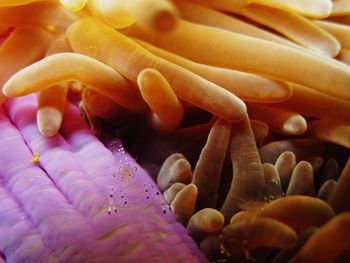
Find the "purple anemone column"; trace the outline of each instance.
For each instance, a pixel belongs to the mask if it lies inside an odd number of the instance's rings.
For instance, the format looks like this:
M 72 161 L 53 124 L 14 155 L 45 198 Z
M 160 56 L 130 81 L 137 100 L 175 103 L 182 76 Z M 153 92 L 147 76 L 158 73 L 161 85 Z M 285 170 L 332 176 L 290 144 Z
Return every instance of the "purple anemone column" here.
M 49 138 L 43 137 L 39 132 L 36 125 L 36 96 L 26 97 L 8 101 L 0 110 L 0 251 L 0 261 L 20 263 L 27 262 L 142 262 L 205 262 L 206 260 L 181 224 L 177 223 L 154 182 L 148 175 L 128 154 L 118 140 L 111 142 L 111 150 L 107 149 L 90 131 L 80 117 L 79 112 L 73 105 L 67 105 L 62 128 L 59 134 Z

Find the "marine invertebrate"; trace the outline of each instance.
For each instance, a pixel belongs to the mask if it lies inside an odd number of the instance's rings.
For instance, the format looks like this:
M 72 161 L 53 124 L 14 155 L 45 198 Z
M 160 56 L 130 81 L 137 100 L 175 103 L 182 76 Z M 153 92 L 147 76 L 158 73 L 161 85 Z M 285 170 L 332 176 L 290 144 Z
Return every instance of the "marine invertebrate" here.
M 40 158 L 31 165 L 47 165 L 45 169 L 53 179 L 54 187 L 68 187 L 67 197 L 80 209 L 100 204 L 102 197 L 91 203 L 80 200 L 85 185 L 97 185 L 102 189 L 111 182 L 99 177 L 64 185 L 56 174 L 51 174 L 54 163 L 45 164 L 47 156 L 54 155 L 56 145 L 49 146 L 42 142 L 55 142 L 63 134 L 67 142 L 85 150 L 80 157 L 86 161 L 93 157 L 89 141 L 96 142 L 94 137 L 88 135 L 83 123 L 74 124 L 69 117 L 78 115 L 66 98 L 76 96 L 83 113 L 94 132 L 100 134 L 113 123 L 125 143 L 149 172 L 155 175 L 167 156 L 173 154 L 163 165 L 157 179 L 161 190 L 177 218 L 183 223 L 210 260 L 219 260 L 223 257 L 230 260 L 253 256 L 262 260 L 265 253 L 275 256 L 269 249 L 259 251 L 255 248 L 266 245 L 283 249 L 275 259 L 296 256 L 294 260 L 309 258 L 309 254 L 324 242 L 324 233 L 337 233 L 340 225 L 347 229 L 348 219 L 346 214 L 334 216 L 328 201 L 337 213 L 346 211 L 344 191 L 348 184 L 348 165 L 344 169 L 339 179 L 335 176 L 337 168 L 327 159 L 332 156 L 342 169 L 348 156 L 349 96 L 350 68 L 346 64 L 348 26 L 331 24 L 330 20 L 345 21 L 348 14 L 347 1 L 311 1 L 280 1 L 134 0 L 125 2 L 104 0 L 12 1 L 0 3 L 0 24 L 5 41 L 0 48 L 0 82 L 4 96 L 17 97 L 39 92 L 37 119 L 39 131 L 49 138 L 43 138 L 33 125 L 35 108 L 32 97 L 28 105 L 25 99 L 8 99 L 2 107 L 13 118 L 31 104 L 30 130 L 35 132 Z M 117 144 L 110 147 L 124 167 L 119 170 L 121 181 L 131 185 L 133 175 L 122 157 L 123 148 L 114 149 Z M 155 193 L 150 202 L 160 201 L 160 192 L 144 185 L 131 194 L 137 199 L 142 191 Z M 119 209 L 115 196 L 117 187 L 109 192 L 107 214 Z M 132 259 L 137 254 L 138 246 L 119 246 Z M 18 118 L 18 126 L 24 138 L 30 134 L 25 127 L 27 120 Z M 347 247 L 340 246 L 329 260 L 340 256 L 347 257 Z M 304 239 L 312 234 L 308 227 L 321 227 L 310 239 L 310 243 Z M 297 210 L 301 218 L 296 218 L 289 213 L 293 209 Z M 66 133 L 69 125 L 77 130 L 76 134 Z M 165 202 L 161 201 L 161 213 L 166 210 Z M 200 260 L 205 260 L 200 253 L 194 252 Z M 301 24 L 301 30 L 296 30 L 295 23 Z M 99 165 L 86 164 L 93 170 Z M 26 47 L 22 48 L 24 41 L 31 41 Z M 194 242 L 188 245 L 195 252 Z M 102 239 L 114 235 L 108 232 Z M 96 242 L 92 237 L 88 246 Z M 68 102 L 68 113 L 63 107 Z M 312 196 L 323 197 L 323 202 Z M 272 31 L 263 30 L 267 25 Z M 257 227 L 262 230 L 255 235 Z M 11 251 L 3 254 L 13 256 Z
M 349 259 L 349 256 L 345 254 L 348 253 L 349 248 L 349 244 L 347 238 L 343 237 L 343 233 L 349 233 L 348 227 L 349 223 L 349 213 L 348 212 L 339 215 L 335 217 L 326 224 L 309 239 L 301 250 L 290 262 L 333 262 L 339 260 L 340 262 L 343 260 L 345 261 Z M 334 235 L 338 237 L 336 242 L 330 242 L 331 244 L 326 245 L 327 240 Z M 323 252 L 319 254 L 314 252 L 317 251 Z
M 238 43 L 249 45 L 250 42 L 253 46 L 253 39 L 254 41 L 254 45 L 258 45 L 262 48 L 264 48 L 267 50 L 273 50 L 282 54 L 279 63 L 281 66 L 281 62 L 284 61 L 285 65 L 288 66 L 288 61 L 292 61 L 285 56 L 290 56 L 302 66 L 302 64 L 310 64 L 306 62 L 308 61 L 311 63 L 316 63 L 317 67 L 318 68 L 322 67 L 329 73 L 325 75 L 329 78 L 333 78 L 335 80 L 325 79 L 314 85 L 314 82 L 307 83 L 308 78 L 302 79 L 295 74 L 291 72 L 286 71 L 281 69 L 281 71 L 277 68 L 270 72 L 265 71 L 270 67 L 253 66 L 253 65 L 246 64 L 248 60 L 245 59 L 245 61 L 237 58 L 234 61 L 230 60 L 232 65 L 225 65 L 227 66 L 235 68 L 242 70 L 246 70 L 250 72 L 262 74 L 272 77 L 304 84 L 326 93 L 332 92 L 330 93 L 334 96 L 346 96 L 347 92 L 344 90 L 344 94 L 341 92 L 334 92 L 328 89 L 328 82 L 332 80 L 332 85 L 335 85 L 335 83 L 340 82 L 336 85 L 340 90 L 344 89 L 344 84 L 342 83 L 346 82 L 347 76 L 347 68 L 342 66 L 334 60 L 321 59 L 316 56 L 312 56 L 311 54 L 307 54 L 306 49 L 285 48 L 278 45 L 274 45 L 265 46 L 266 42 L 261 42 L 256 39 L 246 38 L 242 36 L 236 36 L 235 34 L 231 33 L 224 32 L 219 29 L 212 30 L 208 27 L 202 27 L 195 24 L 191 24 L 177 19 L 176 28 L 173 29 L 175 30 L 167 29 L 173 32 L 167 34 L 166 38 L 163 36 L 161 40 L 163 44 L 159 43 L 158 44 L 164 45 L 166 41 L 172 41 L 171 38 L 178 38 L 177 45 L 172 47 L 173 50 L 181 46 L 179 43 L 180 38 L 176 34 L 181 34 L 180 31 L 183 30 L 190 32 L 192 30 L 201 30 L 209 34 L 213 34 L 213 38 L 217 38 L 225 33 L 226 37 L 222 36 L 223 38 L 222 43 L 229 41 L 234 41 L 235 49 L 237 49 Z M 140 8 L 148 1 L 136 1 L 129 5 L 123 5 L 118 2 L 117 1 L 111 10 L 106 7 L 111 4 L 107 1 L 91 1 L 89 2 L 85 1 L 81 2 L 69 1 L 64 1 L 62 4 L 72 10 L 81 9 L 87 4 L 89 7 L 93 15 L 100 17 L 104 21 L 110 21 L 112 18 L 109 14 L 104 15 L 104 12 L 120 12 L 125 15 L 118 18 L 113 18 L 113 22 L 110 24 L 116 23 L 120 20 L 121 24 L 125 21 L 124 19 L 129 20 L 125 16 L 129 17 L 131 20 L 121 27 L 124 27 L 132 23 L 132 21 L 138 21 L 138 25 L 142 25 L 141 21 L 145 21 L 141 19 L 142 15 L 141 13 L 137 13 Z M 206 93 L 210 90 L 215 91 L 216 96 L 212 96 L 212 99 L 218 97 L 221 101 L 228 100 L 227 98 L 231 97 L 231 102 L 227 101 L 226 103 L 236 104 L 235 108 L 239 109 L 235 116 L 233 113 L 225 113 L 223 109 L 220 109 L 220 103 L 215 104 L 216 111 L 213 110 L 214 106 L 211 101 L 212 107 L 207 104 L 202 102 L 197 98 L 193 97 L 194 92 L 191 93 L 191 97 L 187 98 L 185 93 L 183 93 L 180 88 L 176 88 L 178 84 L 175 84 L 175 93 L 186 100 L 191 101 L 194 105 L 199 106 L 211 111 L 220 116 L 225 115 L 226 119 L 237 120 L 242 117 L 242 111 L 244 111 L 244 107 L 242 107 L 242 104 L 238 105 L 236 99 L 235 103 L 232 96 L 224 92 L 218 88 L 206 88 L 204 89 Z M 108 64 L 111 60 L 107 60 L 102 58 L 103 54 L 101 53 L 98 54 L 91 49 L 82 50 L 84 46 L 100 46 L 100 44 L 92 42 L 89 44 L 85 41 L 89 40 L 86 38 L 78 46 L 79 40 L 79 30 L 83 30 L 84 26 L 81 22 L 80 24 L 81 29 L 76 29 L 80 26 L 77 25 L 70 30 L 68 36 L 71 40 L 71 44 L 73 49 L 77 52 L 84 52 L 94 57 L 95 56 L 99 57 L 100 60 L 104 61 Z M 145 31 L 142 32 L 134 27 L 132 27 L 121 31 L 124 33 L 130 34 L 145 38 L 149 41 L 153 41 L 161 38 L 156 38 L 156 32 L 146 26 Z M 172 18 L 177 17 L 174 14 L 178 11 L 175 11 L 176 1 L 174 6 L 167 1 L 163 1 L 161 3 L 157 3 L 154 7 L 153 11 L 146 12 L 150 18 L 159 15 L 162 17 L 162 7 L 163 2 L 165 6 L 168 5 L 171 15 Z M 115 62 L 121 60 L 120 54 L 122 53 L 118 52 L 119 56 L 119 60 L 114 60 L 114 66 L 117 69 L 127 78 L 132 79 L 135 83 L 136 79 L 135 72 L 131 74 L 132 67 L 126 68 L 123 69 L 122 65 L 118 66 Z M 30 23 L 30 21 L 34 20 L 47 10 L 51 10 L 53 8 L 53 4 L 48 5 L 42 4 L 41 9 L 39 15 L 33 17 L 28 19 Z M 127 45 L 134 48 L 140 52 L 143 52 L 136 44 L 131 41 L 126 39 L 120 35 L 119 35 Z M 179 6 L 181 10 L 191 9 L 191 5 L 185 1 L 179 1 Z M 86 16 L 87 13 L 81 12 L 77 16 L 73 16 L 69 21 L 71 23 L 80 18 Z M 191 51 L 192 60 L 193 59 L 204 62 L 204 54 L 209 52 L 201 52 L 203 56 L 196 58 L 193 57 L 195 53 Z M 271 63 L 272 66 L 278 62 L 271 61 L 272 57 L 267 57 L 260 63 Z M 224 45 L 222 50 L 228 49 L 227 50 L 232 57 L 234 54 L 239 55 L 239 52 L 233 50 L 229 51 L 226 44 L 226 48 Z M 248 51 L 244 51 L 240 52 L 246 56 L 254 56 L 252 48 Z M 254 100 L 259 102 L 263 102 L 271 98 L 260 96 Z M 220 63 L 218 60 L 217 62 L 213 61 L 209 63 L 214 63 L 214 65 L 219 65 L 224 66 L 225 64 L 224 58 L 222 58 Z M 326 34 L 326 31 L 321 31 L 323 30 L 310 22 L 308 22 L 313 28 L 317 28 L 318 32 L 321 32 L 322 34 Z M 98 23 L 95 21 L 90 23 L 85 22 L 86 24 L 85 26 L 89 26 L 91 31 L 92 27 L 96 26 Z M 191 62 L 181 62 L 181 58 L 177 58 L 175 64 L 179 61 L 181 65 L 191 65 Z M 288 93 L 286 89 L 284 95 L 280 94 L 280 99 L 284 100 L 288 98 Z M 188 76 L 188 72 L 185 74 L 184 72 L 180 71 L 177 78 Z M 48 19 L 45 21 L 41 18 L 40 22 L 45 25 L 45 23 L 50 24 L 52 23 L 50 19 Z M 303 71 L 310 71 L 309 74 L 316 74 L 312 72 L 312 68 L 317 68 L 316 67 L 311 67 L 303 69 Z M 251 3 L 242 3 L 241 7 L 244 6 L 244 8 L 249 8 Z M 199 41 L 193 38 L 196 34 L 189 33 L 189 37 L 193 37 L 192 42 Z M 173 82 L 175 78 L 169 75 L 165 75 L 167 79 L 171 78 Z M 11 89 L 6 89 L 6 91 L 9 95 L 13 96 L 14 94 L 9 91 Z M 240 89 L 237 89 L 238 95 L 245 99 L 244 94 L 240 96 Z M 35 8 L 38 4 L 34 3 L 28 6 L 28 11 L 31 5 Z M 259 56 L 255 56 L 255 66 L 258 62 L 257 58 L 261 56 L 261 53 Z M 149 63 L 156 57 L 152 57 L 152 59 L 148 62 L 145 61 L 146 65 L 140 67 L 146 67 L 147 63 Z M 164 16 L 162 23 L 164 24 L 168 16 Z M 192 75 L 190 78 L 192 78 L 192 83 L 196 83 L 193 78 L 198 79 Z M 273 88 L 273 84 L 271 81 L 270 85 L 267 83 L 265 84 Z M 132 49 L 129 49 L 129 51 L 125 50 L 124 53 L 132 52 Z M 114 37 L 116 42 L 117 36 L 116 31 Z M 215 4 L 217 3 L 212 3 L 212 7 L 216 7 Z M 149 54 L 145 57 L 150 57 L 150 54 L 146 52 L 145 54 Z M 223 6 L 228 6 L 227 3 L 223 3 Z M 253 75 L 248 78 L 257 78 Z M 227 24 L 231 23 L 229 17 Z M 15 12 L 16 8 L 13 8 L 12 12 Z M 193 65 L 189 68 L 193 71 Z M 100 38 L 94 37 L 95 41 Z M 286 11 L 286 15 L 281 17 L 284 18 L 288 13 Z M 244 63 L 237 63 L 233 61 L 242 62 Z M 204 42 L 198 47 L 203 46 Z M 236 93 L 235 90 L 229 89 L 232 91 Z M 171 67 L 173 72 L 175 68 Z M 276 9 L 276 12 L 280 10 L 281 9 Z M 207 75 L 205 72 L 204 79 Z M 231 8 L 235 8 L 234 4 Z M 225 11 L 233 11 L 229 9 L 227 10 Z M 98 34 L 98 32 L 90 34 Z M 114 47 L 117 51 L 118 47 Z M 216 59 L 220 58 L 216 55 Z M 175 69 L 180 70 L 176 66 Z M 66 26 L 66 29 L 69 24 L 69 22 Z M 198 86 L 201 86 L 200 81 Z M 308 7 L 303 6 L 304 9 Z M 209 46 L 205 44 L 206 48 Z M 197 48 L 196 52 L 200 50 Z M 247 97 L 248 101 L 251 99 Z M 240 11 L 240 7 L 237 7 Z M 160 22 L 155 24 L 161 24 Z M 106 26 L 104 30 L 107 30 Z M 316 40 L 311 42 L 317 42 Z M 108 53 L 114 53 L 113 51 Z M 160 65 L 157 62 L 156 65 Z M 28 89 L 27 92 L 31 92 Z M 246 92 L 248 94 L 252 92 Z M 103 28 L 102 26 L 99 31 Z M 205 2 L 203 0 L 202 4 Z M 218 9 L 223 9 L 221 7 Z M 309 34 L 305 32 L 308 36 Z M 132 64 L 136 63 L 130 62 Z M 280 92 L 283 90 L 281 88 Z M 179 33 L 175 32 L 179 31 Z M 11 83 L 10 81 L 9 87 Z M 186 52 L 185 50 L 182 51 Z
M 277 160 L 275 165 L 267 163 L 261 164 L 260 159 L 255 157 L 259 153 L 255 147 L 242 147 L 242 143 L 250 144 L 252 136 L 249 124 L 247 120 L 232 125 L 230 146 L 232 166 L 232 180 L 230 190 L 223 184 L 216 188 L 216 181 L 226 181 L 227 173 L 224 169 L 222 161 L 220 166 L 215 162 L 211 162 L 213 155 L 207 154 L 212 150 L 219 156 L 224 156 L 228 148 L 216 148 L 212 145 L 212 137 L 217 128 L 217 122 L 213 125 L 212 130 L 203 149 L 198 162 L 205 163 L 208 171 L 215 170 L 205 178 L 214 182 L 205 184 L 194 177 L 192 183 L 197 183 L 198 193 L 204 193 L 204 197 L 198 198 L 196 209 L 188 222 L 203 220 L 202 229 L 198 235 L 196 226 L 185 221 L 189 232 L 193 236 L 210 260 L 222 260 L 230 262 L 244 258 L 263 262 L 267 253 L 272 261 L 276 260 L 302 262 L 313 260 L 336 262 L 341 257 L 343 261 L 347 257 L 348 245 L 341 245 L 328 256 L 313 256 L 316 247 L 324 245 L 323 232 L 331 231 L 335 236 L 340 226 L 344 224 L 345 230 L 348 222 L 347 214 L 342 212 L 348 211 L 344 189 L 349 186 L 348 177 L 348 168 L 350 161 L 348 161 L 337 183 L 324 177 L 325 182 L 319 191 L 314 181 L 314 174 L 318 168 L 305 161 L 296 162 L 296 156 L 291 152 L 283 152 Z M 182 208 L 175 200 L 182 190 L 174 190 L 178 187 L 183 190 L 186 186 L 175 182 L 164 193 L 172 192 L 172 197 L 167 199 L 173 208 Z M 218 220 L 223 217 L 227 224 L 220 224 L 212 231 L 210 225 L 205 227 L 206 217 L 212 216 Z M 321 228 L 310 238 L 307 242 L 303 235 L 315 227 Z M 336 172 L 333 165 L 335 160 L 329 162 L 325 174 L 330 173 L 334 176 Z M 273 247 L 281 249 L 279 253 L 271 251 L 267 247 Z M 324 201 L 314 197 L 317 190 L 318 196 L 323 195 Z M 261 254 L 257 248 L 263 248 L 265 252 Z M 335 217 L 333 209 L 341 215 Z M 193 201 L 197 197 L 186 196 Z M 253 161 L 244 163 L 250 157 Z M 254 173 L 248 173 L 249 169 L 253 169 Z M 252 176 L 264 179 L 259 181 Z M 238 140 L 235 136 L 246 139 Z M 177 178 L 173 173 L 172 178 Z M 219 196 L 218 200 L 213 198 Z
M 183 117 L 183 107 L 176 95 L 163 75 L 158 71 L 151 69 L 146 68 L 139 73 L 137 80 L 138 86 L 141 92 L 143 98 L 152 111 L 150 118 L 151 125 L 157 130 L 161 132 L 168 130 L 172 130 L 178 127 Z
M 128 35 L 140 38 L 158 46 L 200 63 L 238 70 L 262 75 L 303 85 L 333 96 L 348 99 L 348 87 L 349 75 L 348 68 L 330 60 L 307 52 L 302 52 L 295 49 L 249 37 L 219 29 L 201 25 L 182 20 L 175 29 L 161 38 L 158 38 L 156 34 L 143 31 L 135 27 L 129 28 L 125 30 Z M 318 78 L 316 83 L 307 78 L 303 78 L 301 74 L 307 74 L 311 79 Z M 327 77 L 320 78 L 319 72 L 328 72 Z M 196 45 L 196 49 L 192 49 L 190 46 L 186 45 L 187 41 Z M 335 90 L 329 90 L 328 87 L 332 84 Z M 203 39 L 199 36 L 206 35 L 209 37 Z M 295 68 L 293 72 L 288 71 L 291 68 Z M 315 66 L 320 71 L 314 71 Z M 259 50 L 266 50 L 262 54 Z M 218 48 L 221 52 L 215 52 Z M 269 54 L 274 54 L 274 56 L 269 56 Z M 278 67 L 273 67 L 273 65 L 278 65 Z M 227 59 L 228 57 L 236 59 Z
M 144 260 L 163 261 L 162 256 L 175 258 L 183 262 L 203 262 L 204 259 L 184 229 L 176 221 L 157 189 L 155 184 L 140 166 L 126 153 L 118 140 L 113 141 L 111 147 L 112 151 L 108 150 L 91 132 L 83 122 L 76 107 L 70 104 L 67 105 L 61 131 L 56 136 L 48 138 L 41 136 L 36 126 L 36 110 L 35 95 L 9 102 L 1 109 L 0 118 L 3 149 L 0 153 L 1 195 L 0 250 L 7 262 L 45 262 L 52 260 L 59 262 L 80 262 L 88 260 L 95 262 L 115 262 L 116 258 L 125 262 L 136 262 L 141 256 Z M 31 162 L 32 152 L 40 152 L 40 158 L 35 163 Z M 167 242 L 172 249 L 165 254 L 157 252 L 159 245 L 159 250 L 167 249 Z

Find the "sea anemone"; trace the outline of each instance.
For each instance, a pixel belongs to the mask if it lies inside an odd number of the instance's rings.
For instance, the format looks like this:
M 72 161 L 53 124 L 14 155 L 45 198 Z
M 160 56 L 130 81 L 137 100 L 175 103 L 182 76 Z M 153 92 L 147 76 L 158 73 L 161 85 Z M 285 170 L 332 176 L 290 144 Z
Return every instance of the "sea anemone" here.
M 7 0 L 0 3 L 0 70 L 1 134 L 2 142 L 0 176 L 2 201 L 0 259 L 7 262 L 114 262 L 163 261 L 186 262 L 255 260 L 259 262 L 341 262 L 350 258 L 349 198 L 346 192 L 349 187 L 350 75 L 349 0 L 276 1 L 272 0 L 137 0 L 123 1 L 101 0 L 65 0 L 55 1 Z
M 321 233 L 331 231 L 335 236 L 337 231 L 346 231 L 349 223 L 349 207 L 345 189 L 349 186 L 349 160 L 338 178 L 337 162 L 330 158 L 322 168 L 322 157 L 311 158 L 317 149 L 316 141 L 308 142 L 315 144 L 312 151 L 303 153 L 302 157 L 310 161 L 300 160 L 298 143 L 306 144 L 305 139 L 292 145 L 297 155 L 290 151 L 285 151 L 287 142 L 277 141 L 260 147 L 260 156 L 264 156 L 266 149 L 276 149 L 282 152 L 277 159 L 262 164 L 249 121 L 247 117 L 244 121 L 232 124 L 220 119 L 213 124 L 192 174 L 185 156 L 176 152 L 166 159 L 158 173 L 157 179 L 167 201 L 180 222 L 187 226 L 188 233 L 193 237 L 210 260 L 219 261 L 236 262 L 242 260 L 262 262 L 327 262 L 344 262 L 348 260 L 349 243 L 340 237 L 339 246 L 335 249 L 333 245 L 326 249 L 326 253 L 318 254 L 316 249 L 325 246 L 326 241 Z M 231 163 L 230 167 L 226 164 L 228 157 Z M 189 186 L 196 191 L 189 192 Z M 189 154 L 199 155 L 190 150 Z M 314 232 L 319 234 L 310 236 Z M 188 186 L 184 181 L 189 181 Z M 274 155 L 269 153 L 270 158 Z
M 149 261 L 160 262 L 171 256 L 174 260 L 184 262 L 200 262 L 204 260 L 197 247 L 187 235 L 185 229 L 176 221 L 164 199 L 160 194 L 155 183 L 124 149 L 120 141 L 116 139 L 111 141 L 108 149 L 96 138 L 84 123 L 77 107 L 67 103 L 63 124 L 60 133 L 50 137 L 43 137 L 37 128 L 35 114 L 37 109 L 35 96 L 31 95 L 17 100 L 7 101 L 1 110 L 0 121 L 2 135 L 1 140 L 2 149 L 0 170 L 1 176 L 1 219 L 0 228 L 2 234 L 0 240 L 2 256 L 6 262 L 113 262 L 117 261 L 136 262 L 142 257 Z

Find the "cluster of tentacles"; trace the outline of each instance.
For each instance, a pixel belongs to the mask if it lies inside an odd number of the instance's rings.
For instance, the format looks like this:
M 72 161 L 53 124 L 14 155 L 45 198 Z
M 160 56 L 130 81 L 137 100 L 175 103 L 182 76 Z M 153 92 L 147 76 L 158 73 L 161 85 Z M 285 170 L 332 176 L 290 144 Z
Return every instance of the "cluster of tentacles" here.
M 257 149 L 255 138 L 259 134 L 252 131 L 249 120 L 232 124 L 219 118 L 207 133 L 209 128 L 202 125 L 178 130 L 178 144 L 174 144 L 174 139 L 166 138 L 143 139 L 146 145 L 159 143 L 168 146 L 169 151 L 175 151 L 163 163 L 157 175 L 157 182 L 178 221 L 182 222 L 201 249 L 211 261 L 220 262 L 345 262 L 349 260 L 350 244 L 348 239 L 350 218 L 350 210 L 348 192 L 350 180 L 350 158 L 346 163 L 345 167 L 325 153 L 334 152 L 334 145 L 326 145 L 320 141 L 309 139 L 280 140 L 265 144 Z M 156 173 L 158 161 L 143 152 L 137 151 L 139 157 L 150 172 Z M 349 155 L 348 150 L 336 147 L 334 156 L 343 161 Z
M 38 131 L 32 131 L 39 144 L 32 143 L 32 133 L 26 135 L 30 149 L 40 148 L 48 152 L 57 150 L 55 146 L 70 148 L 60 139 L 63 134 L 68 133 L 64 118 L 69 100 L 79 106 L 92 131 L 103 138 L 113 130 L 142 166 L 153 176 L 179 222 L 183 224 L 209 260 L 216 261 L 303 262 L 343 262 L 350 259 L 350 244 L 347 237 L 350 233 L 350 201 L 346 190 L 350 188 L 350 166 L 349 159 L 350 136 L 350 0 L 344 0 L 145 0 L 116 1 L 110 0 L 5 0 L 0 3 L 0 78 L 2 110 L 1 124 L 12 132 L 11 121 L 21 133 L 30 121 L 16 121 L 17 108 L 26 111 L 15 98 L 37 93 L 36 120 Z M 75 192 L 74 187 L 84 187 L 78 183 L 68 191 L 55 170 L 46 171 L 47 160 L 40 161 L 40 153 L 33 153 L 32 165 L 38 162 L 61 191 Z M 3 162 L 0 183 L 20 180 L 9 176 L 7 162 Z M 80 198 L 67 194 L 69 202 L 85 216 L 89 208 L 80 208 Z M 91 240 L 114 235 L 113 229 L 107 228 L 96 237 L 91 231 Z M 134 250 L 132 242 L 124 251 L 113 255 L 132 255 Z M 4 239 L 0 243 L 0 252 L 13 241 Z M 106 189 L 96 181 L 96 193 L 105 193 Z M 120 172 L 123 184 L 130 174 L 128 170 Z M 56 256 L 64 258 L 64 241 L 57 245 L 63 252 Z M 91 160 L 92 154 L 84 151 L 82 160 Z M 40 222 L 30 211 L 31 225 Z M 95 184 L 92 174 L 85 182 Z M 99 204 L 91 202 L 91 207 L 102 206 L 103 198 Z M 109 204 L 109 214 L 115 207 Z M 78 255 L 77 262 L 83 258 Z

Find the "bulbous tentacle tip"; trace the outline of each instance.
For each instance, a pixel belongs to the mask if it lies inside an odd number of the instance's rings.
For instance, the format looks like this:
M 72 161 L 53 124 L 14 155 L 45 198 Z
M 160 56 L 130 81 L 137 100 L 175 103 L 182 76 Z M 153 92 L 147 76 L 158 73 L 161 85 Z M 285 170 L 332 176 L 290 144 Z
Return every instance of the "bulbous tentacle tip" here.
M 62 5 L 63 6 L 70 11 L 74 12 L 79 11 L 85 7 L 88 1 L 89 0 L 59 0 L 59 1 Z
M 48 107 L 44 107 L 46 108 L 41 108 L 37 113 L 37 123 L 39 130 L 41 134 L 47 137 L 50 137 L 56 135 L 59 130 L 61 126 L 62 120 L 63 117 L 61 112 L 58 110 L 54 108 Z

